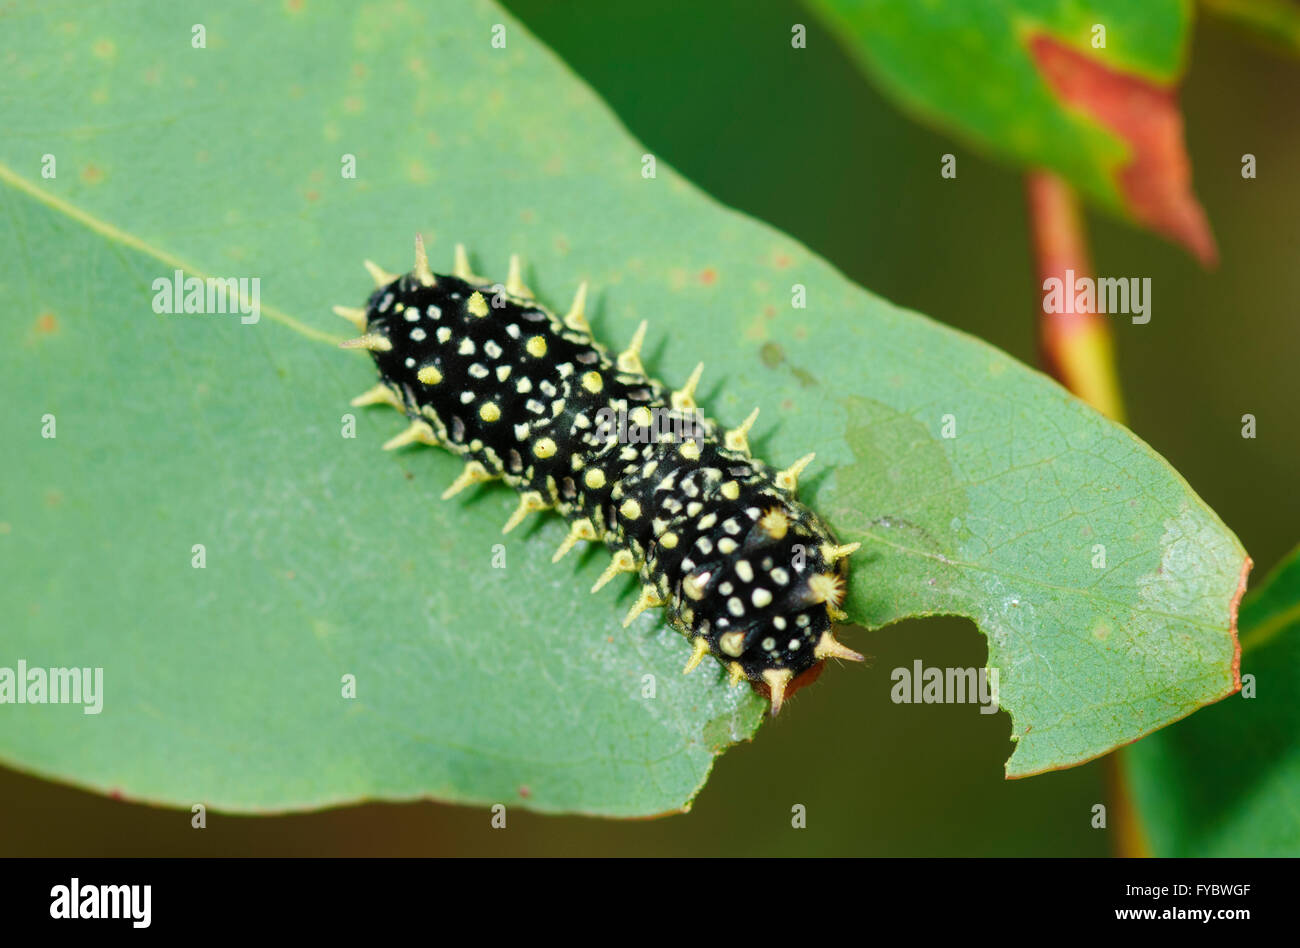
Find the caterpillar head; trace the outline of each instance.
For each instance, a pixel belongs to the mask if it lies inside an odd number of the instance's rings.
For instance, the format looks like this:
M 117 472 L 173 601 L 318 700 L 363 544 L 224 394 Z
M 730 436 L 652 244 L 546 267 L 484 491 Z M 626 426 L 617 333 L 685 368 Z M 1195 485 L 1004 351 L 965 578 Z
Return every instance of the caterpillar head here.
M 848 617 L 839 610 L 846 590 L 847 558 L 859 544 L 837 545 L 811 519 L 804 508 L 776 504 L 760 514 L 743 546 L 732 556 L 719 559 L 686 575 L 681 585 L 685 598 L 696 602 L 695 629 L 698 657 L 709 651 L 729 669 L 734 683 L 745 678 L 770 690 L 773 714 L 777 713 L 793 681 L 831 657 L 862 662 L 863 656 L 839 643 L 832 634 L 832 623 Z

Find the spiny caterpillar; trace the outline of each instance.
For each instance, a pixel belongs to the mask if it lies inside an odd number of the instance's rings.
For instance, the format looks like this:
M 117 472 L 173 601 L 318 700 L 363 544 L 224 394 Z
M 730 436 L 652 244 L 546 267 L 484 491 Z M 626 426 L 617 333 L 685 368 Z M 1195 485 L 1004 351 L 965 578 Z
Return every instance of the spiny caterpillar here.
M 824 522 L 794 498 L 799 475 L 814 458 L 811 453 L 778 473 L 750 455 L 747 439 L 757 408 L 739 427 L 725 431 L 696 412 L 695 392 L 704 366 L 698 366 L 684 387 L 672 392 L 645 374 L 640 357 L 647 324 L 641 323 L 630 346 L 615 357 L 593 340 L 584 314 L 587 285 L 582 283 L 570 310 L 562 319 L 535 302 L 520 278 L 519 259 L 513 256 L 504 286 L 473 275 L 460 244 L 451 276 L 431 273 L 421 238 L 417 235 L 415 269 L 399 277 L 365 261 L 377 286 L 364 309 L 334 307 L 364 334 L 342 346 L 370 351 L 382 381 L 351 404 L 390 404 L 412 419 L 409 428 L 383 445 L 388 450 L 415 443 L 444 446 L 468 462 L 443 495 L 444 500 L 477 483 L 501 478 L 521 495 L 519 506 L 503 527 L 506 534 L 534 511 L 556 509 L 571 527 L 552 560 L 558 562 L 578 541 L 602 541 L 614 552 L 612 561 L 592 588 L 593 593 L 621 573 L 639 573 L 643 590 L 623 622 L 625 628 L 648 607 L 666 606 L 666 617 L 693 645 L 686 673 L 711 654 L 728 669 L 732 686 L 745 679 L 767 688 L 775 716 L 794 679 L 829 658 L 864 660 L 832 637 L 831 623 L 848 617 L 839 609 L 846 585 L 847 558 L 860 544 L 839 545 Z M 627 437 L 614 436 L 608 420 L 613 412 L 632 423 Z

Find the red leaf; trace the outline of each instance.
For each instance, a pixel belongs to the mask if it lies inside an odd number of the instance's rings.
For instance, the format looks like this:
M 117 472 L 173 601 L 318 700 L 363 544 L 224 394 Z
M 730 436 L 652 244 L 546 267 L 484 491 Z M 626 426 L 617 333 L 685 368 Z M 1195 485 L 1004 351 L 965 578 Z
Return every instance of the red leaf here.
M 1113 69 L 1041 32 L 1030 39 L 1029 50 L 1038 69 L 1058 97 L 1116 133 L 1132 147 L 1130 161 L 1116 170 L 1116 183 L 1132 215 L 1146 226 L 1189 249 L 1205 266 L 1217 263 L 1217 247 L 1204 211 L 1191 190 L 1191 165 L 1184 144 L 1182 116 L 1178 106 L 1175 86 L 1160 86 L 1147 79 Z

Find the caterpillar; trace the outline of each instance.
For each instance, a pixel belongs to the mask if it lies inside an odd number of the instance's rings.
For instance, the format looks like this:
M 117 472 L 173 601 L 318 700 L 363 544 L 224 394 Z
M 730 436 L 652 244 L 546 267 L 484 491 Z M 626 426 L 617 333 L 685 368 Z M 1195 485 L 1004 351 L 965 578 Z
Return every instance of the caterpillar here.
M 700 414 L 695 399 L 703 364 L 674 392 L 646 374 L 640 356 L 648 325 L 642 321 L 629 347 L 614 357 L 593 338 L 585 315 L 587 284 L 581 283 L 570 310 L 561 318 L 537 302 L 522 281 L 519 257 L 512 256 L 507 281 L 494 284 L 471 273 L 465 248 L 457 244 L 452 274 L 433 274 L 420 236 L 416 236 L 414 270 L 400 276 L 364 261 L 376 285 L 364 308 L 334 307 L 363 334 L 341 346 L 370 352 L 381 382 L 351 402 L 355 406 L 390 405 L 409 417 L 410 426 L 383 446 L 390 450 L 413 444 L 441 445 L 467 460 L 462 472 L 442 494 L 444 500 L 477 483 L 500 479 L 520 494 L 519 506 L 502 528 L 507 534 L 534 512 L 555 509 L 571 527 L 552 559 L 556 563 L 580 541 L 604 541 L 613 559 L 592 588 L 593 594 L 621 573 L 638 573 L 643 587 L 623 626 L 651 607 L 666 607 L 666 619 L 692 643 L 687 674 L 710 654 L 727 669 L 732 687 L 746 679 L 768 694 L 774 716 L 798 677 L 831 658 L 862 661 L 864 657 L 834 639 L 831 623 L 842 620 L 848 558 L 861 544 L 839 545 L 827 525 L 796 499 L 797 478 L 814 458 L 810 453 L 779 472 L 751 456 L 747 437 L 759 410 L 729 431 Z

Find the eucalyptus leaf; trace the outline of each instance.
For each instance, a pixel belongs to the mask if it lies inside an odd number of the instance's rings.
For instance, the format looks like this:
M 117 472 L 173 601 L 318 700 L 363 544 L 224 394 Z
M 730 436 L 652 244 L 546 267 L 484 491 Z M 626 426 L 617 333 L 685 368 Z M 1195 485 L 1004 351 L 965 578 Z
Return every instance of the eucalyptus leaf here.
M 313 808 L 363 799 L 422 799 L 620 816 L 659 814 L 689 806 L 719 752 L 754 734 L 767 704 L 711 662 L 683 677 L 689 647 L 653 611 L 621 629 L 636 584 L 587 593 L 609 557 L 597 548 L 550 565 L 566 526 L 555 516 L 500 536 L 517 498 L 493 485 L 439 502 L 460 464 L 439 449 L 378 450 L 403 424 L 393 411 L 347 404 L 375 381 L 368 359 L 336 348 L 346 329 L 330 306 L 360 305 L 372 286 L 360 260 L 407 270 L 417 231 L 444 272 L 456 241 L 470 246 L 476 271 L 503 278 L 511 250 L 526 254 L 525 283 L 557 309 L 588 278 L 596 337 L 622 347 L 643 317 L 652 323 L 644 358 L 652 374 L 679 383 L 703 357 L 702 405 L 729 425 L 762 406 L 752 439 L 757 455 L 782 466 L 815 448 L 802 496 L 848 541 L 861 541 L 846 609 L 864 626 L 940 612 L 973 616 L 986 633 L 1018 747 L 1008 767 L 1013 776 L 1081 762 L 1180 717 L 1233 690 L 1231 610 L 1245 556 L 1235 539 L 1162 458 L 1042 376 L 978 341 L 872 296 L 783 234 L 712 202 L 630 137 L 592 91 L 493 4 L 312 6 L 236 3 L 194 11 L 137 2 L 77 11 L 32 3 L 6 19 L 5 135 L 0 142 L 0 294 L 9 304 L 0 359 L 9 472 L 0 483 L 0 545 L 6 562 L 0 666 L 103 667 L 103 711 L 33 703 L 0 708 L 0 759 L 12 767 L 133 800 L 251 812 Z M 179 269 L 183 277 L 258 280 L 259 318 L 160 312 L 159 289 Z M 826 681 L 791 702 L 788 727 Z

